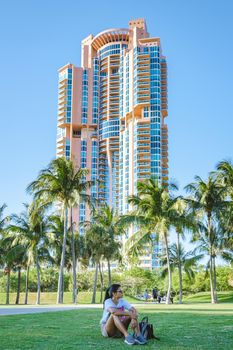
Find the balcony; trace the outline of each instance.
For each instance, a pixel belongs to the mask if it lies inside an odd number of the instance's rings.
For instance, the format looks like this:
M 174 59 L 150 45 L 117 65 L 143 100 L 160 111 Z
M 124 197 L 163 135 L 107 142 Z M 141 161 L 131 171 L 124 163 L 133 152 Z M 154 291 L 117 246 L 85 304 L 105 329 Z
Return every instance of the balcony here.
M 150 92 L 150 88 L 148 84 L 146 87 L 138 87 L 136 91 L 138 93 L 144 93 L 149 94 Z
M 114 106 L 113 107 L 117 105 L 118 107 L 119 105 L 119 103 L 117 98 L 112 99 L 111 97 L 110 102 L 110 106 Z
M 143 75 L 145 76 L 142 75 L 140 76 L 139 76 L 137 80 L 140 85 L 142 85 L 145 81 L 145 83 L 148 82 L 149 84 L 150 78 L 148 75 Z
M 100 88 L 106 86 L 108 82 L 106 81 L 108 80 L 105 80 L 100 83 Z
M 110 88 L 109 94 L 112 98 L 115 97 L 119 99 L 119 89 L 114 89 Z
M 110 86 L 119 85 L 119 79 L 110 79 Z
M 150 153 L 150 149 L 138 149 L 137 153 L 141 153 L 139 154 L 144 153 Z
M 148 168 L 143 168 L 145 169 L 141 168 L 138 168 L 137 171 L 138 174 L 150 174 L 151 172 L 151 168 L 150 167 Z
M 66 89 L 61 89 L 63 90 L 59 90 L 58 92 L 59 98 L 58 96 L 59 99 L 64 98 L 67 96 L 66 91 Z
M 110 97 L 110 104 L 113 103 L 118 103 L 119 105 L 119 96 L 114 95 Z
M 149 75 L 150 71 L 149 69 L 140 69 L 142 70 L 138 70 L 137 74 L 138 72 L 138 76 L 145 75 Z
M 143 124 L 139 124 L 138 122 L 137 127 L 137 129 L 140 130 L 150 129 L 150 124 L 145 124 L 147 123 Z
M 150 167 L 150 162 L 147 161 L 149 160 L 145 160 L 145 162 L 141 162 L 141 161 L 137 163 L 138 166 L 143 167 Z
M 67 85 L 68 78 L 65 78 L 59 81 L 59 90 L 61 86 L 62 87 L 64 87 L 62 86 Z
M 148 63 L 142 64 L 139 63 L 138 66 L 138 72 L 145 69 L 148 69 L 147 71 L 149 72 L 149 67 L 150 69 L 149 61 Z
M 137 137 L 137 141 L 143 142 L 150 141 L 150 137 Z
M 142 142 L 140 141 L 138 142 L 137 143 L 137 148 L 140 149 L 144 148 L 147 149 L 151 147 L 151 144 L 149 143 L 145 143 L 143 140 Z

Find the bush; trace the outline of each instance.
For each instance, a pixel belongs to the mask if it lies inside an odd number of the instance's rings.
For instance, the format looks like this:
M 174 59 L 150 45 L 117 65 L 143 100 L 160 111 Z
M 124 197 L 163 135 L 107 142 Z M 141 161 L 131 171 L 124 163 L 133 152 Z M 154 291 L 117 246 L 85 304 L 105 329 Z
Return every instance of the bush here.
M 156 288 L 161 291 L 166 291 L 167 287 L 167 277 L 161 279 L 160 270 L 152 271 L 144 270 L 141 268 L 133 268 L 129 270 L 112 270 L 112 282 L 121 284 L 124 289 L 125 293 L 131 296 L 135 296 L 143 293 L 146 288 L 151 295 L 152 288 Z M 206 276 L 205 270 L 202 266 L 191 282 L 188 278 L 187 275 L 183 273 L 183 293 L 209 292 L 210 288 L 209 275 Z M 58 276 L 58 269 L 52 268 L 41 268 L 41 292 L 57 292 Z M 226 266 L 220 266 L 216 268 L 217 276 L 217 291 L 228 291 L 233 289 L 233 273 L 231 268 Z M 78 272 L 77 277 L 77 286 L 79 291 L 93 291 L 94 270 L 83 270 Z M 30 271 L 29 280 L 29 292 L 37 292 L 37 278 L 36 269 L 32 268 Z M 72 291 L 72 272 L 64 272 L 64 291 Z M 10 292 L 17 292 L 17 272 L 12 271 L 10 281 Z M 179 291 L 179 283 L 178 272 L 174 271 L 172 275 L 173 285 L 173 290 L 177 295 Z M 6 292 L 6 283 L 7 277 L 2 270 L 0 273 L 0 292 Z M 26 273 L 22 270 L 21 277 L 21 291 L 24 292 L 25 288 Z M 104 288 L 108 288 L 108 274 L 106 270 L 104 273 Z M 97 284 L 97 289 L 100 290 L 100 277 Z

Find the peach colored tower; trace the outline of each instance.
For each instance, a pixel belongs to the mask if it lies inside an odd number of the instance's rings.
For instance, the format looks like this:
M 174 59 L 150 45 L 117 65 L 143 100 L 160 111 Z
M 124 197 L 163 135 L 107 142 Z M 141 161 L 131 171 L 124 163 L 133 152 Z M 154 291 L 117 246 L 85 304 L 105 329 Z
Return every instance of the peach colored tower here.
M 59 69 L 59 88 L 57 138 L 57 156 L 65 156 L 71 159 L 77 167 L 86 167 L 90 169 L 89 178 L 93 180 L 100 179 L 103 185 L 99 187 L 96 185 L 92 187 L 91 194 L 118 210 L 119 214 L 127 213 L 129 208 L 126 200 L 127 196 L 136 192 L 136 185 L 138 181 L 154 176 L 164 183 L 168 182 L 168 133 L 167 126 L 164 121 L 167 116 L 167 70 L 166 59 L 162 54 L 160 39 L 150 37 L 144 19 L 137 19 L 129 22 L 129 28 L 109 29 L 102 32 L 95 36 L 91 35 L 82 41 L 81 67 L 76 67 L 72 64 L 68 64 Z M 87 219 L 88 213 L 85 205 L 81 204 L 76 216 L 77 221 Z M 148 269 L 157 263 L 152 259 L 148 262 Z M 144 258 L 144 265 L 147 266 Z

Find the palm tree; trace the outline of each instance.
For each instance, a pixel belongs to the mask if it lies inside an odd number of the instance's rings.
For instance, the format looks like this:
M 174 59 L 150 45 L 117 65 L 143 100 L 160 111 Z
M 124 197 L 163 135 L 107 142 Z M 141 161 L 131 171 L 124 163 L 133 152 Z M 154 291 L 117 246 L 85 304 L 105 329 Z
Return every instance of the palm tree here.
M 73 162 L 64 158 L 59 158 L 52 161 L 47 168 L 41 171 L 37 179 L 28 186 L 28 191 L 34 194 L 34 198 L 39 200 L 43 205 L 48 206 L 57 203 L 61 203 L 61 216 L 64 221 L 63 241 L 59 275 L 58 286 L 57 303 L 63 303 L 63 277 L 65 258 L 68 221 L 68 209 L 71 208 L 78 203 L 78 198 L 86 200 L 90 197 L 86 195 L 86 190 L 91 186 L 92 182 L 85 180 L 85 176 L 89 173 L 87 169 L 81 169 L 75 170 Z M 77 292 L 76 285 L 76 266 L 75 251 L 72 247 L 73 259 L 73 302 L 76 302 L 76 296 Z M 73 218 L 70 219 L 70 224 L 73 225 Z M 72 241 L 73 239 L 73 233 L 72 235 Z
M 52 264 L 57 268 L 59 268 L 61 260 L 62 250 L 63 241 L 64 225 L 64 221 L 60 216 L 55 214 L 50 214 L 47 219 L 48 229 L 48 233 L 49 245 L 51 250 Z M 65 256 L 65 261 L 67 258 L 67 253 Z M 67 265 L 66 261 L 65 263 L 65 267 Z
M 183 289 L 183 271 L 184 271 L 190 280 L 195 277 L 195 273 L 193 269 L 197 266 L 197 262 L 201 259 L 202 259 L 204 255 L 202 254 L 197 255 L 195 251 L 190 251 L 186 252 L 183 246 L 180 242 L 177 242 L 172 244 L 169 249 L 170 262 L 171 268 L 173 271 L 176 267 L 178 269 L 179 279 L 179 301 L 180 305 L 182 303 Z M 167 268 L 165 268 L 162 273 L 162 275 L 166 275 L 167 273 Z M 162 260 L 162 265 L 166 264 L 165 258 L 163 259 Z
M 15 304 L 19 304 L 20 295 L 21 277 L 21 269 L 24 264 L 25 260 L 25 248 L 20 245 L 13 245 L 13 238 L 8 235 L 8 226 L 2 232 L 0 239 L 0 265 L 4 267 L 4 273 L 7 277 L 6 284 L 6 304 L 9 304 L 10 298 L 10 279 L 11 271 L 17 271 L 17 288 L 16 299 Z
M 0 265 L 4 266 L 4 273 L 7 277 L 6 288 L 6 304 L 9 304 L 10 282 L 10 277 L 11 269 L 13 268 L 14 264 L 13 259 L 14 261 L 14 256 L 10 253 L 11 249 L 11 242 L 7 236 L 6 235 L 6 223 L 11 219 L 8 217 L 3 217 L 3 213 L 6 207 L 6 204 L 3 204 L 0 208 Z
M 9 237 L 11 237 L 13 246 L 22 246 L 27 253 L 26 285 L 25 304 L 27 304 L 28 292 L 29 270 L 31 264 L 33 263 L 36 265 L 37 277 L 37 295 L 36 304 L 40 304 L 41 279 L 40 274 L 40 261 L 44 260 L 49 257 L 49 252 L 47 247 L 48 241 L 46 234 L 47 230 L 47 225 L 45 217 L 43 212 L 36 202 L 34 202 L 30 205 L 24 204 L 25 209 L 20 215 L 12 214 L 12 221 L 15 223 L 8 226 Z
M 112 283 L 111 272 L 111 265 L 110 263 L 112 259 L 120 260 L 120 251 L 121 245 L 119 240 L 120 236 L 124 234 L 124 227 L 120 217 L 116 213 L 114 209 L 109 206 L 105 203 L 99 210 L 94 212 L 93 218 L 92 220 L 101 227 L 104 232 L 104 242 L 103 242 L 105 249 L 103 255 L 106 260 L 107 260 L 108 272 L 109 285 L 113 284 Z
M 10 280 L 11 270 L 14 269 L 14 264 L 15 256 L 14 252 L 12 252 L 11 240 L 4 234 L 4 236 L 1 236 L 1 244 L 0 248 L 1 256 L 1 265 L 3 265 L 4 269 L 4 273 L 6 276 L 6 304 L 8 305 L 10 302 Z
M 24 247 L 20 245 L 14 246 L 12 243 L 11 254 L 14 253 L 15 257 L 14 262 L 14 267 L 17 271 L 17 290 L 15 304 L 19 304 L 20 299 L 21 285 L 21 272 L 22 268 L 26 265 L 27 255 L 27 253 Z
M 139 257 L 145 255 L 146 253 L 145 249 L 145 245 L 147 245 L 148 241 L 148 239 L 143 239 L 139 241 L 132 246 L 128 252 L 127 250 L 127 257 L 126 255 L 127 260 L 126 260 L 130 267 L 131 269 L 133 266 L 137 266 L 140 262 L 140 261 Z
M 180 216 L 180 220 L 177 221 L 175 225 L 176 236 L 177 236 L 176 248 L 174 252 L 176 251 L 177 255 L 177 265 L 179 273 L 180 288 L 179 299 L 179 303 L 182 303 L 182 265 L 183 265 L 181 253 L 184 253 L 183 248 L 180 242 L 180 238 L 185 239 L 185 230 L 187 231 L 195 232 L 199 228 L 201 224 L 197 219 L 195 215 L 192 211 L 190 213 L 187 203 L 186 199 L 184 197 L 180 196 L 176 201 L 174 205 L 174 209 L 176 210 L 178 216 Z M 175 248 L 175 245 L 173 245 L 173 248 Z
M 231 161 L 223 160 L 217 164 L 217 174 L 218 178 L 225 188 L 226 190 L 226 194 L 230 196 L 233 201 L 233 165 Z
M 105 248 L 104 244 L 105 240 L 105 232 L 102 226 L 97 224 L 91 224 L 89 228 L 86 230 L 85 237 L 86 245 L 89 252 L 89 256 L 90 256 L 95 266 L 94 282 L 93 287 L 92 303 L 95 303 L 96 299 L 97 280 L 98 276 L 98 271 L 100 264 L 101 259 L 104 254 Z
M 52 264 L 57 267 L 59 267 L 61 259 L 62 250 L 62 246 L 63 242 L 62 243 L 63 231 L 64 223 L 60 216 L 52 214 L 48 218 L 48 229 L 49 245 L 51 250 L 52 260 Z M 87 265 L 86 260 L 88 260 L 86 253 L 86 249 L 84 240 L 84 236 L 82 236 L 76 231 L 73 232 L 75 255 L 77 263 L 79 260 L 82 265 Z M 70 228 L 68 231 L 66 249 L 65 260 L 64 267 L 69 271 L 72 267 L 72 238 L 70 234 Z
M 4 230 L 6 224 L 9 220 L 9 216 L 5 217 L 3 217 L 3 213 L 6 207 L 7 207 L 6 204 L 2 204 L 4 205 L 0 206 L 0 236 Z
M 131 236 L 126 243 L 126 250 L 128 250 L 145 236 L 154 234 L 158 234 L 160 239 L 163 239 L 164 242 L 167 260 L 168 278 L 167 298 L 165 303 L 170 303 L 170 296 L 172 285 L 170 262 L 168 244 L 168 235 L 171 228 L 176 226 L 181 221 L 181 217 L 177 213 L 175 206 L 177 199 L 173 196 L 172 191 L 177 189 L 176 184 L 170 184 L 169 189 L 160 185 L 156 179 L 151 178 L 143 182 L 138 182 L 137 187 L 137 195 L 130 196 L 128 200 L 130 204 L 134 206 L 134 210 L 128 215 L 124 217 L 125 222 L 134 223 L 140 227 L 139 231 L 131 235 Z
M 217 179 L 222 183 L 225 188 L 226 192 L 226 198 L 229 202 L 227 207 L 225 211 L 220 213 L 219 220 L 222 232 L 224 232 L 224 242 L 226 249 L 228 249 L 233 246 L 233 165 L 231 161 L 226 161 L 226 160 L 219 163 L 218 162 L 217 169 Z
M 198 245 L 195 250 L 203 253 L 209 256 L 207 263 L 207 268 L 209 271 L 211 264 L 211 256 L 210 252 L 212 253 L 213 279 L 214 292 L 216 289 L 217 281 L 216 270 L 216 266 L 215 262 L 217 257 L 221 257 L 225 262 L 229 263 L 233 263 L 233 254 L 232 247 L 230 243 L 228 232 L 225 231 L 223 225 L 217 225 L 212 229 L 214 230 L 213 241 L 211 242 L 209 241 L 208 228 L 208 224 L 202 226 L 202 229 L 197 232 L 193 235 L 193 242 L 198 242 Z M 217 302 L 217 292 L 215 298 Z
M 6 204 L 2 204 L 4 205 L 0 206 L 0 243 L 1 241 L 0 248 L 0 265 L 4 265 L 4 249 L 2 245 L 3 243 L 3 236 L 6 223 L 7 219 L 6 217 L 3 217 L 3 213 L 6 207 Z
M 215 256 L 214 249 L 215 242 L 217 239 L 216 235 L 218 231 L 216 229 L 217 222 L 220 215 L 222 211 L 226 209 L 228 205 L 227 201 L 224 200 L 225 196 L 225 187 L 221 184 L 213 173 L 208 178 L 206 182 L 198 176 L 195 177 L 195 182 L 192 183 L 186 186 L 186 190 L 192 195 L 185 199 L 189 205 L 191 210 L 195 213 L 197 217 L 202 218 L 204 226 L 206 220 L 206 227 L 203 227 L 206 237 L 208 241 L 209 249 L 209 257 L 210 255 L 209 264 L 210 279 L 211 299 L 212 304 L 217 302 L 217 294 L 214 281 Z

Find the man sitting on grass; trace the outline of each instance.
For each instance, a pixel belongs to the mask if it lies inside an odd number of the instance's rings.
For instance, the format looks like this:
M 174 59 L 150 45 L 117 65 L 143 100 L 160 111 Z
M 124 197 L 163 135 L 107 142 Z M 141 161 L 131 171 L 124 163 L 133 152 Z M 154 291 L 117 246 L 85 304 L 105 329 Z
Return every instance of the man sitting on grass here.
M 143 345 L 147 343 L 146 339 L 141 335 L 139 327 L 138 318 L 138 314 L 135 308 L 130 304 L 122 298 L 123 294 L 120 284 L 112 284 L 106 291 L 104 302 L 104 309 L 102 318 L 100 322 L 102 335 L 105 337 L 122 337 L 124 336 L 126 344 L 131 345 L 135 344 L 139 344 Z M 129 324 L 134 332 L 135 333 L 132 335 L 128 333 L 128 330 Z

